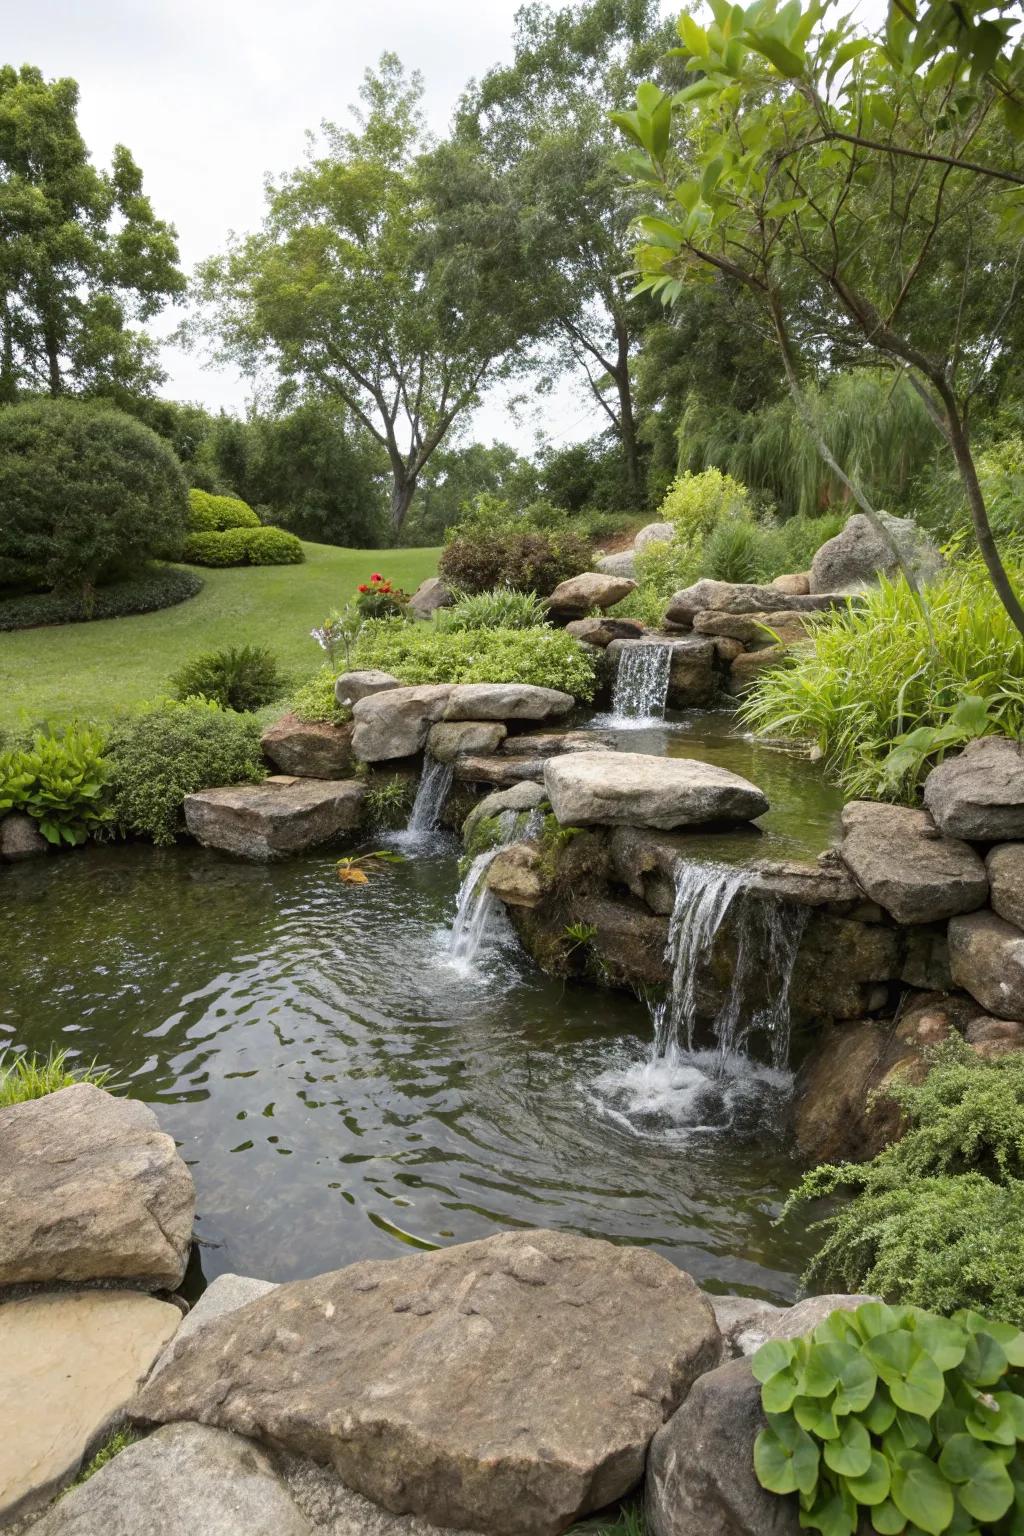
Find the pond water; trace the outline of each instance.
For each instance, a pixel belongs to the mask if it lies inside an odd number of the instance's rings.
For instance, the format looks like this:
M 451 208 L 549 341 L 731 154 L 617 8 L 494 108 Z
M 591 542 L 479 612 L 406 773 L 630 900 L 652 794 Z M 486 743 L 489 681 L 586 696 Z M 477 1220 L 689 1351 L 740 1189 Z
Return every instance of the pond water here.
M 652 1246 L 714 1288 L 790 1300 L 810 1248 L 798 1224 L 772 1225 L 797 1170 L 764 1128 L 753 1141 L 726 1135 L 640 1136 L 602 1105 L 599 1083 L 642 1059 L 651 1037 L 648 1010 L 640 1000 L 543 978 L 512 945 L 492 947 L 476 968 L 454 967 L 445 951 L 457 890 L 454 844 L 385 869 L 364 887 L 341 885 L 330 856 L 313 856 L 264 868 L 195 850 L 114 845 L 11 868 L 0 875 L 0 918 L 7 939 L 0 988 L 0 1047 L 42 1051 L 58 1045 L 110 1066 L 124 1089 L 154 1105 L 164 1127 L 177 1138 L 197 1181 L 202 1270 L 207 1279 L 229 1269 L 282 1281 L 365 1258 L 402 1254 L 401 1230 L 438 1244 L 487 1236 L 499 1229 L 545 1225 Z M 701 753 L 740 751 L 726 740 L 703 736 Z M 798 840 L 782 823 L 763 840 Z

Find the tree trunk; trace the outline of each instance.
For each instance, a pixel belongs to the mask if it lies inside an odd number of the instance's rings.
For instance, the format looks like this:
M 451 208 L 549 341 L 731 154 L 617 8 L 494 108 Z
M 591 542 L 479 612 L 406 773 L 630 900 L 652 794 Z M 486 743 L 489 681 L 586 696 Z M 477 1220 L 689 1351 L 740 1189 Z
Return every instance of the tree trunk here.
M 416 489 L 416 480 L 407 473 L 403 467 L 400 472 L 397 467 L 393 469 L 393 482 L 390 505 L 390 515 L 392 531 L 395 535 L 399 534 L 403 526 Z
M 629 370 L 629 335 L 623 323 L 616 319 L 617 361 L 614 375 L 619 399 L 619 421 L 620 437 L 626 471 L 627 492 L 630 506 L 639 507 L 642 501 L 642 483 Z
M 48 362 L 49 390 L 51 397 L 58 397 L 62 392 L 62 378 L 60 370 L 58 342 L 55 333 L 50 327 L 46 327 L 44 334 L 45 348 Z
M 0 350 L 0 403 L 9 404 L 16 400 L 16 387 L 14 373 L 13 348 L 13 339 L 9 306 L 6 297 L 0 304 L 0 328 L 2 328 L 2 350 Z
M 949 439 L 964 489 L 978 546 L 994 588 L 1010 619 L 1020 633 L 1024 636 L 1024 610 L 1011 583 L 996 546 L 966 432 L 951 390 L 942 387 L 941 393 L 946 411 Z

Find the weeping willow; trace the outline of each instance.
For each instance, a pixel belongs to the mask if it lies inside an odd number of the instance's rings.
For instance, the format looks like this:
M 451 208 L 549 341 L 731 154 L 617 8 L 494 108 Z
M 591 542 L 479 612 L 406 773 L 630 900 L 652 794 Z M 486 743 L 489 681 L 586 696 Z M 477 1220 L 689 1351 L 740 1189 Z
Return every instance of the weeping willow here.
M 782 517 L 812 516 L 845 503 L 847 493 L 823 462 L 791 399 L 787 396 L 748 413 L 690 396 L 677 430 L 680 471 L 716 467 L 773 501 Z M 922 401 L 907 381 L 882 372 L 860 371 L 836 375 L 808 392 L 808 401 L 822 434 L 837 461 L 876 506 L 899 508 L 915 475 L 934 458 L 941 439 Z

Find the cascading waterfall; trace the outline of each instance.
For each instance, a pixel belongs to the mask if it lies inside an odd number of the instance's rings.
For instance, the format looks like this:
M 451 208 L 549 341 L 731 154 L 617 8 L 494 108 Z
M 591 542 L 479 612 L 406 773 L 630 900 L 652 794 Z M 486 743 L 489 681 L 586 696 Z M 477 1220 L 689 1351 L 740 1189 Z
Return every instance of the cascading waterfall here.
M 495 845 L 474 857 L 459 889 L 456 912 L 448 944 L 449 958 L 458 965 L 468 967 L 473 965 L 485 944 L 504 917 L 501 904 L 485 882 L 486 871 L 499 852 L 516 838 L 518 814 L 515 810 L 505 810 L 498 816 L 499 840 Z
M 424 760 L 417 792 L 405 832 L 415 840 L 437 829 L 453 780 L 453 764 L 441 762 L 427 755 Z
M 664 719 L 670 676 L 672 649 L 670 644 L 653 641 L 625 643 L 620 650 L 613 694 L 612 711 L 615 718 L 626 720 L 644 721 Z

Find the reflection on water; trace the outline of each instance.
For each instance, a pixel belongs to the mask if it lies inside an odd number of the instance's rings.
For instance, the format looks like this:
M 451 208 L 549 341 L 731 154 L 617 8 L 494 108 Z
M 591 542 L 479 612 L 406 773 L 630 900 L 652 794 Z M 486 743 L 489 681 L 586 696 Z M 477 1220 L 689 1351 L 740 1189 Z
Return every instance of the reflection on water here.
M 771 1226 L 795 1171 L 763 1134 L 752 1144 L 714 1133 L 673 1140 L 652 1122 L 649 1136 L 616 1118 L 615 1097 L 598 1086 L 645 1057 L 649 1020 L 641 1000 L 549 981 L 506 948 L 466 976 L 454 971 L 445 952 L 458 881 L 452 853 L 383 869 L 363 888 L 339 884 L 330 855 L 261 868 L 192 850 L 109 846 L 0 872 L 0 916 L 8 941 L 0 993 L 0 1045 L 46 1051 L 53 1043 L 112 1065 L 128 1091 L 151 1102 L 195 1171 L 205 1274 L 231 1269 L 279 1280 L 402 1251 L 389 1224 L 438 1243 L 482 1237 L 498 1229 L 546 1225 L 650 1245 L 717 1287 L 788 1299 L 807 1252 L 803 1235 Z

